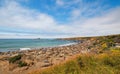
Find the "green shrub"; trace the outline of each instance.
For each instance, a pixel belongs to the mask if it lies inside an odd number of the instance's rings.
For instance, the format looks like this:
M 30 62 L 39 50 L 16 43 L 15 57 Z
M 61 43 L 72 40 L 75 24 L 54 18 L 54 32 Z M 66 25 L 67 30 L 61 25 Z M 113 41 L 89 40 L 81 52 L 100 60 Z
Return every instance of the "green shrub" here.
M 115 67 L 119 65 L 120 65 L 120 55 L 116 55 L 112 56 L 108 56 L 103 59 L 105 65 L 112 66 L 110 67 Z
M 81 57 L 80 56 L 77 60 L 78 63 L 80 67 L 81 68 L 85 67 L 85 64 Z
M 80 70 L 79 66 L 76 61 L 72 60 L 74 61 L 67 62 L 64 67 L 64 73 L 67 74 L 80 74 L 79 70 Z
M 20 61 L 18 64 L 19 67 L 27 66 L 27 63 L 25 62 Z
M 19 60 L 20 60 L 22 56 L 20 55 L 19 55 L 9 58 L 9 63 L 14 63 Z
M 114 60 L 110 59 L 112 58 L 107 57 L 105 58 L 104 59 L 104 64 L 107 65 L 112 66 L 113 68 L 114 64 Z

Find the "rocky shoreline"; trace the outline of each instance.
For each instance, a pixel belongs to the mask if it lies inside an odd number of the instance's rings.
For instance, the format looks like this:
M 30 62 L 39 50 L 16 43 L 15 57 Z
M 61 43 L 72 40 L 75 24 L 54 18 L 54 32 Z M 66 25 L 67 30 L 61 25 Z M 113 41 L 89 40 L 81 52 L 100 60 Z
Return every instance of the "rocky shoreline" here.
M 88 49 L 88 46 L 91 46 L 92 42 L 93 41 L 87 40 L 85 41 L 84 41 L 81 43 L 79 43 L 71 45 L 65 46 L 53 47 L 45 48 L 30 50 L 20 51 L 8 52 L 0 53 L 0 73 L 3 74 L 25 74 L 37 69 L 43 69 L 47 67 L 55 65 L 65 61 L 66 60 L 70 58 L 75 55 L 79 54 L 90 53 L 90 49 Z M 11 63 L 9 62 L 9 58 L 10 58 L 18 55 L 22 55 L 21 59 L 20 59 L 16 62 L 20 61 L 24 62 L 28 65 L 26 66 L 20 67 L 19 68 L 17 63 Z
M 37 49 L 29 50 L 22 51 L 6 52 L 1 52 L 0 55 L 0 74 L 27 74 L 36 70 L 39 70 L 44 69 L 49 67 L 54 66 L 61 63 L 65 62 L 65 61 L 70 59 L 74 57 L 75 55 L 84 54 L 97 54 L 105 52 L 105 50 L 112 47 L 112 48 L 117 46 L 118 48 L 119 40 L 119 35 L 117 36 L 112 36 L 102 37 L 86 38 L 78 39 L 82 42 L 76 44 L 65 46 L 54 47 L 42 48 L 35 50 Z M 118 45 L 115 45 L 116 44 Z

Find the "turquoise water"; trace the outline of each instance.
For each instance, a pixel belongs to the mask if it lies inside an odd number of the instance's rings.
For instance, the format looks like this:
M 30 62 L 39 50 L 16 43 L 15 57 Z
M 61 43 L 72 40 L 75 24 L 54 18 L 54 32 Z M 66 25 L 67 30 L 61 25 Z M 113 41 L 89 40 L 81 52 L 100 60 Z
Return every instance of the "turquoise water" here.
M 21 48 L 36 48 L 49 47 L 57 46 L 66 44 L 73 43 L 73 41 L 64 40 L 50 39 L 0 39 L 0 52 L 4 52 L 11 51 L 19 50 Z

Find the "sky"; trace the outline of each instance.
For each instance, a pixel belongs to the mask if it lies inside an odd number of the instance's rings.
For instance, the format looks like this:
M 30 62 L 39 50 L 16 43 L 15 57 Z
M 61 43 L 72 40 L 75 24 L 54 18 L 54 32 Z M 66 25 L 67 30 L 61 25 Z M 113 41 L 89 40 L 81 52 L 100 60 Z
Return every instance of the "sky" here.
M 116 34 L 120 34 L 120 0 L 0 0 L 0 38 L 58 38 L 71 37 L 96 36 L 107 35 Z

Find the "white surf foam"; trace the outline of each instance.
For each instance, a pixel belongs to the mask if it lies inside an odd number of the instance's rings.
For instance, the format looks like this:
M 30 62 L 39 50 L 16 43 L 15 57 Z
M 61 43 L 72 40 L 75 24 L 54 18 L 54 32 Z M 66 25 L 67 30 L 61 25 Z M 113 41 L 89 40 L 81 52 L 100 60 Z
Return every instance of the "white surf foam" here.
M 65 46 L 74 45 L 78 43 L 67 43 L 69 44 L 58 45 L 61 46 Z
M 27 50 L 31 50 L 31 48 L 20 48 L 20 51 Z

